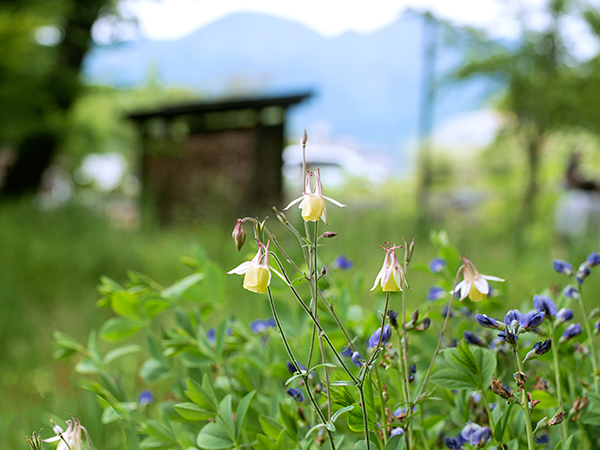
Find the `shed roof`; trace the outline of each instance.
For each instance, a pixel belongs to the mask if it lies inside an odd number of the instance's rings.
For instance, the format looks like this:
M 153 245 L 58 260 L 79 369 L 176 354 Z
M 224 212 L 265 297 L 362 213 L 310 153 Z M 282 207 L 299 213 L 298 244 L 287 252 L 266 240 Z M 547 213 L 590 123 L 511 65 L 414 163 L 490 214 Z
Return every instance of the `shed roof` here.
M 300 103 L 308 99 L 313 95 L 311 91 L 307 91 L 291 95 L 280 96 L 246 97 L 225 99 L 227 100 L 195 102 L 165 107 L 159 109 L 135 112 L 127 115 L 128 118 L 137 121 L 143 121 L 150 118 L 157 117 L 173 117 L 190 114 L 197 115 L 213 112 L 247 109 L 261 109 L 266 107 L 275 106 L 289 107 L 289 106 Z

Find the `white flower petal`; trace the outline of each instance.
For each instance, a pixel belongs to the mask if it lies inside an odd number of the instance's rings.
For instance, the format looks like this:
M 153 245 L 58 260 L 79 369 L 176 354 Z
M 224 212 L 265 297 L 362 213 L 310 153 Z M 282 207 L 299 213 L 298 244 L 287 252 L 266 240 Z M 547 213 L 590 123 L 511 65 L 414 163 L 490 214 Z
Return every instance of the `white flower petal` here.
M 485 275 L 481 274 L 481 278 L 482 276 L 485 279 L 493 281 L 498 281 L 503 282 L 506 280 L 498 277 Z
M 236 274 L 240 275 L 245 274 L 251 265 L 253 264 L 252 261 L 246 261 L 241 264 L 235 268 L 226 273 L 229 274 Z
M 489 292 L 489 286 L 486 280 L 486 279 L 481 276 L 480 277 L 476 277 L 473 281 L 474 284 L 478 291 L 482 293 L 487 295 Z
M 290 207 L 299 202 L 305 197 L 303 196 L 302 196 L 298 198 L 289 203 L 284 209 L 285 210 L 289 209 Z
M 468 281 L 465 280 L 463 285 L 461 289 L 461 294 L 460 301 L 464 300 L 468 296 L 471 286 L 471 282 L 470 280 Z
M 324 196 L 324 198 L 337 206 L 341 207 L 345 207 L 346 205 L 339 202 L 331 198 Z

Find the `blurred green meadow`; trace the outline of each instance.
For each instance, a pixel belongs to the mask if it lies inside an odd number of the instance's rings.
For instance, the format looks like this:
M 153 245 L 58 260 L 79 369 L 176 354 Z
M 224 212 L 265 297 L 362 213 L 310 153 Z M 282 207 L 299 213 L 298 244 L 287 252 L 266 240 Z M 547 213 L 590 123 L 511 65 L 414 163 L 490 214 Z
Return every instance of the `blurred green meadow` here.
M 0 381 L 0 440 L 8 448 L 24 448 L 23 436 L 41 427 L 50 429 L 48 419 L 74 412 L 86 424 L 99 448 L 118 448 L 114 428 L 100 425 L 101 409 L 94 395 L 82 389 L 69 361 L 53 361 L 53 330 L 59 330 L 85 343 L 90 332 L 114 315 L 110 310 L 96 307 L 100 295 L 97 290 L 102 275 L 123 284 L 131 271 L 144 274 L 166 287 L 191 272 L 189 261 L 209 258 L 214 264 L 212 274 L 224 293 L 216 299 L 200 286 L 196 295 L 214 311 L 204 326 L 207 330 L 222 317 L 236 318 L 246 327 L 252 320 L 271 316 L 266 298 L 240 289 L 241 277 L 224 273 L 254 255 L 255 249 L 251 241 L 237 254 L 231 236 L 233 225 L 217 218 L 211 223 L 182 223 L 162 229 L 147 219 L 138 230 L 117 226 L 99 210 L 78 203 L 77 195 L 70 204 L 49 210 L 40 209 L 34 197 L 1 205 L 0 219 L 0 309 L 1 374 Z M 378 248 L 385 240 L 397 243 L 417 237 L 415 258 L 408 276 L 412 290 L 407 297 L 410 311 L 417 307 L 422 315 L 429 311 L 433 319 L 431 335 L 440 329 L 445 301 L 428 302 L 425 297 L 433 279 L 426 266 L 436 252 L 429 238 L 430 230 L 446 230 L 452 244 L 475 263 L 482 273 L 505 278 L 507 282 L 493 286 L 503 292 L 502 303 L 493 298 L 485 300 L 485 310 L 503 314 L 506 309 L 530 302 L 533 295 L 550 285 L 558 292 L 564 287 L 564 279 L 552 270 L 551 259 L 559 257 L 577 264 L 598 247 L 597 236 L 581 237 L 578 242 L 563 243 L 554 233 L 554 213 L 564 161 L 574 141 L 598 145 L 590 136 L 563 134 L 553 139 L 556 150 L 542 168 L 544 183 L 535 220 L 519 231 L 515 229 L 520 189 L 518 161 L 495 160 L 499 149 L 490 149 L 466 166 L 438 156 L 435 163 L 448 169 L 433 189 L 434 218 L 427 228 L 418 228 L 414 183 L 410 180 L 372 187 L 356 181 L 333 193 L 325 187 L 326 193 L 347 204 L 347 208 L 330 207 L 328 228 L 321 225 L 320 230 L 338 232 L 337 237 L 325 241 L 318 258 L 333 277 L 358 287 L 361 296 L 349 300 L 375 312 L 381 295 L 368 292 L 381 265 L 384 252 Z M 275 214 L 267 212 L 273 233 L 294 258 L 301 254 L 296 241 L 275 218 Z M 141 359 L 127 357 L 122 363 L 135 382 Z M 481 194 L 484 198 L 465 207 L 457 204 L 456 195 Z M 351 270 L 334 269 L 333 262 L 338 255 L 344 255 L 354 263 Z M 600 281 L 592 274 L 585 286 L 588 293 L 598 292 Z M 292 222 L 301 227 L 297 208 L 285 212 Z M 481 306 L 466 300 L 466 306 L 474 311 Z M 290 294 L 277 300 L 293 304 Z M 496 144 L 510 150 L 510 143 L 500 141 Z M 587 295 L 592 307 L 598 295 Z M 515 240 L 520 231 L 525 238 Z

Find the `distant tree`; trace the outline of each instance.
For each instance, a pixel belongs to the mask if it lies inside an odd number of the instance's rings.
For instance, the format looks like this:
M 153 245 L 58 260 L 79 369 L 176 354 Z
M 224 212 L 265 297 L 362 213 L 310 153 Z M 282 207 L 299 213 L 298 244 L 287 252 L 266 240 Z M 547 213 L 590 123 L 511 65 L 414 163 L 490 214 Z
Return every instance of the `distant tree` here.
M 600 14 L 587 10 L 579 10 L 567 0 L 551 0 L 547 8 L 551 18 L 549 27 L 543 32 L 524 31 L 521 44 L 517 50 L 504 49 L 469 62 L 457 72 L 460 78 L 481 75 L 499 77 L 506 82 L 507 88 L 499 106 L 513 113 L 517 120 L 517 133 L 521 136 L 526 157 L 528 172 L 517 228 L 521 232 L 534 216 L 539 188 L 539 171 L 543 142 L 550 133 L 566 127 L 584 127 L 595 132 L 600 132 L 600 110 L 598 106 L 600 99 L 600 55 L 586 63 L 577 62 L 566 50 L 561 33 L 561 20 L 568 14 L 584 17 L 598 36 L 600 36 Z
M 65 116 L 81 92 L 80 71 L 83 59 L 91 44 L 91 28 L 100 16 L 114 13 L 114 0 L 3 0 L 0 4 L 0 113 L 0 146 L 10 146 L 14 151 L 14 158 L 6 174 L 0 197 L 15 197 L 34 190 L 38 187 L 42 175 L 60 146 L 65 131 Z

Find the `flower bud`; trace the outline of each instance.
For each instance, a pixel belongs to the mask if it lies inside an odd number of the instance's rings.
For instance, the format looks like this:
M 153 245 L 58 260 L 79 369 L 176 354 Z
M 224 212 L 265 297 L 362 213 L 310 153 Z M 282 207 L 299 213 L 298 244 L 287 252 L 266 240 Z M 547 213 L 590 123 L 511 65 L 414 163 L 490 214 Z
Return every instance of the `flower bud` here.
M 549 297 L 545 295 L 540 295 L 536 294 L 533 298 L 533 304 L 538 312 L 544 312 L 546 315 L 546 317 L 552 318 L 556 316 L 558 309 L 556 305 L 553 300 Z
M 237 251 L 239 252 L 243 246 L 246 240 L 245 221 L 242 219 L 237 219 L 237 222 L 232 233 L 232 237 L 236 246 Z
M 566 412 L 564 411 L 558 411 L 552 419 L 547 422 L 547 425 L 550 426 L 557 425 L 563 422 Z
M 554 270 L 567 276 L 571 276 L 573 273 L 572 265 L 569 263 L 563 260 L 558 259 L 554 259 L 553 262 L 553 266 Z
M 491 384 L 491 388 L 494 393 L 506 399 L 510 399 L 513 395 L 513 391 L 507 386 L 502 383 L 498 380 L 493 380 Z
M 495 319 L 491 318 L 484 314 L 476 314 L 475 319 L 479 325 L 485 328 L 498 329 L 498 323 Z
M 283 225 L 287 225 L 288 224 L 288 220 L 284 213 L 280 211 L 275 207 L 273 207 L 273 209 L 275 212 L 277 218 Z
M 301 139 L 301 145 L 304 146 L 306 145 L 308 138 L 307 131 L 305 128 L 302 136 Z
M 364 361 L 361 356 L 358 352 L 353 352 L 351 358 L 352 362 L 358 367 L 362 367 L 364 365 Z
M 437 286 L 432 286 L 429 290 L 426 297 L 428 301 L 434 301 L 438 300 L 442 298 L 446 295 L 446 291 L 442 288 Z
M 463 333 L 463 337 L 466 343 L 469 344 L 476 345 L 481 347 L 485 347 L 486 346 L 484 342 L 476 335 L 470 331 L 469 332 L 468 330 Z
M 561 308 L 563 309 L 559 310 L 556 316 L 556 320 L 560 323 L 561 323 L 572 320 L 573 318 L 573 312 L 571 309 L 565 308 Z
M 390 309 L 387 312 L 388 320 L 391 326 L 395 329 L 397 329 L 399 324 L 398 323 L 397 319 L 398 317 L 398 313 Z
M 551 339 L 546 339 L 548 340 L 536 342 L 533 346 L 531 351 L 527 353 L 523 361 L 524 362 L 528 360 L 535 359 L 540 356 L 548 352 L 551 348 L 552 343 Z
M 587 257 L 586 262 L 589 266 L 589 267 L 593 267 L 599 264 L 600 264 L 600 253 L 594 251 Z
M 591 270 L 587 263 L 582 263 L 579 267 L 576 276 L 579 283 L 582 284 L 585 278 L 591 274 Z
M 291 388 L 286 391 L 286 392 L 289 396 L 293 398 L 297 402 L 303 402 L 305 398 L 303 393 L 301 389 L 299 388 Z
M 443 270 L 446 266 L 447 265 L 446 261 L 440 258 L 435 258 L 430 261 L 428 265 L 430 272 L 434 273 L 438 273 Z
M 583 333 L 583 329 L 581 325 L 578 323 L 574 323 L 576 324 L 571 324 L 566 328 L 561 337 L 561 341 L 565 341 L 573 338 Z
M 577 289 L 570 285 L 568 285 L 564 288 L 563 293 L 563 295 L 568 298 L 578 299 L 579 297 L 579 293 Z
M 326 238 L 332 238 L 336 236 L 339 233 L 328 231 L 324 233 L 319 237 Z

